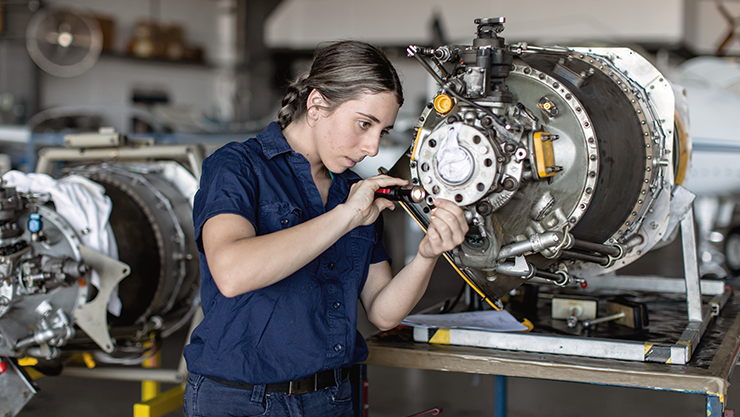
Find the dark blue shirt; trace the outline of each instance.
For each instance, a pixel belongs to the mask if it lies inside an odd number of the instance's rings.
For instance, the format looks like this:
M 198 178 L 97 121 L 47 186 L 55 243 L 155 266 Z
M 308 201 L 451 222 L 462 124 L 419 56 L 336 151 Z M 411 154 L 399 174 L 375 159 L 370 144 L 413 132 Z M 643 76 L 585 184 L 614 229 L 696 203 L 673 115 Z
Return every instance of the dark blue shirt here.
M 320 371 L 349 365 L 367 358 L 367 346 L 357 330 L 357 302 L 367 277 L 369 264 L 390 260 L 382 244 L 382 218 L 373 225 L 358 227 L 340 239 L 317 258 L 290 276 L 270 286 L 231 298 L 224 297 L 219 291 L 210 273 L 201 240 L 202 227 L 209 218 L 224 213 L 238 214 L 251 222 L 259 236 L 280 231 L 317 217 L 345 201 L 352 184 L 361 178 L 349 170 L 334 176 L 325 208 L 311 174 L 310 165 L 303 155 L 293 151 L 276 123 L 272 123 L 254 139 L 225 145 L 204 161 L 200 189 L 195 198 L 193 216 L 197 246 L 200 253 L 201 299 L 205 318 L 195 330 L 184 352 L 189 372 L 228 380 L 256 384 L 276 383 L 300 379 Z M 287 246 L 272 256 L 290 258 L 299 248 Z

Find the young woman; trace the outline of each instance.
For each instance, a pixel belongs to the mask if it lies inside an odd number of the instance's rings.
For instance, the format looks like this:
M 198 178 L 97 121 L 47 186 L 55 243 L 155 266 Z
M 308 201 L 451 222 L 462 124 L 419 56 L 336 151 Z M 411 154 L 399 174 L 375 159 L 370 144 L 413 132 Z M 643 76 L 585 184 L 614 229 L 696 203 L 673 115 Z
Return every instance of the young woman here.
M 381 175 L 363 180 L 349 169 L 366 157 L 378 154 L 380 138 L 391 129 L 404 98 L 396 70 L 381 51 L 365 43 L 345 40 L 318 50 L 310 71 L 290 86 L 277 120 L 253 139 L 224 146 L 206 159 L 193 213 L 202 279 L 201 298 L 205 318 L 194 332 L 185 353 L 190 373 L 184 403 L 186 416 L 352 416 L 351 391 L 347 376 L 348 367 L 367 358 L 367 348 L 356 328 L 358 298 L 362 303 L 370 321 L 382 331 L 397 326 L 423 296 L 438 256 L 461 243 L 468 228 L 461 210 L 451 201 L 438 200 L 430 226 L 413 260 L 394 277 L 382 241 L 382 210 L 395 208 L 391 201 L 373 198 L 379 187 L 407 184 L 404 180 Z

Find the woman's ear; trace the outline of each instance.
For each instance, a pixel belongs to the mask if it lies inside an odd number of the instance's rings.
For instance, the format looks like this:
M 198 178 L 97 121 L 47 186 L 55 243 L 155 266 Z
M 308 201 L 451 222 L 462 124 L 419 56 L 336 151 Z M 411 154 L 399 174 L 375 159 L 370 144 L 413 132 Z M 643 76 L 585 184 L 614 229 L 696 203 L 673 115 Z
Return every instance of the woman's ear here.
M 327 107 L 326 101 L 322 94 L 315 89 L 313 89 L 309 94 L 307 100 L 307 105 L 308 117 L 312 119 L 318 119 L 320 112 L 323 108 Z

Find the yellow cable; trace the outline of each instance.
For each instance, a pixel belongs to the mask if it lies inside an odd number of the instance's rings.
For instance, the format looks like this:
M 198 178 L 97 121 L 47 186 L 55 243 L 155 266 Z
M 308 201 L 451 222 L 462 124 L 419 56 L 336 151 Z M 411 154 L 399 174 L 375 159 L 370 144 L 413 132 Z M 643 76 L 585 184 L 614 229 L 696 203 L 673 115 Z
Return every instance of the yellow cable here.
M 492 307 L 496 310 L 500 312 L 501 308 L 494 304 L 490 298 L 486 295 L 473 283 L 469 279 L 457 266 L 447 252 L 443 254 L 445 258 L 454 269 L 473 290 L 474 290 Z M 415 221 L 421 228 L 426 234 L 427 230 L 417 218 L 413 214 L 410 210 L 405 202 L 399 201 L 400 204 L 404 209 Z

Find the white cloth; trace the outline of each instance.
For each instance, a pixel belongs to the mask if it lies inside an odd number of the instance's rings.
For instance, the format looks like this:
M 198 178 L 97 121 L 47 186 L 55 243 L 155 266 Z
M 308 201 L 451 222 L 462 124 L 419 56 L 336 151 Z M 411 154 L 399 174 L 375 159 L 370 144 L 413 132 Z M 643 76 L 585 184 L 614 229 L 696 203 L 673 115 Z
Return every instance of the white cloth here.
M 28 174 L 17 171 L 9 171 L 2 177 L 7 186 L 15 187 L 19 192 L 43 194 L 47 194 L 54 203 L 56 210 L 71 226 L 77 233 L 82 243 L 86 246 L 110 257 L 118 259 L 117 245 L 109 221 L 112 205 L 110 198 L 106 196 L 104 187 L 84 177 L 73 175 L 57 180 L 45 174 L 32 173 Z M 120 315 L 122 305 L 115 288 L 108 302 L 108 311 L 117 316 Z M 100 277 L 94 269 L 91 274 L 91 282 L 95 287 L 100 288 Z
M 459 146 L 458 136 L 463 122 L 457 122 L 452 124 L 446 135 L 440 144 L 440 148 L 436 155 L 437 162 L 437 166 L 440 176 L 445 180 L 451 183 L 456 184 L 462 183 L 469 178 L 472 172 L 473 162 L 470 156 L 464 149 Z

